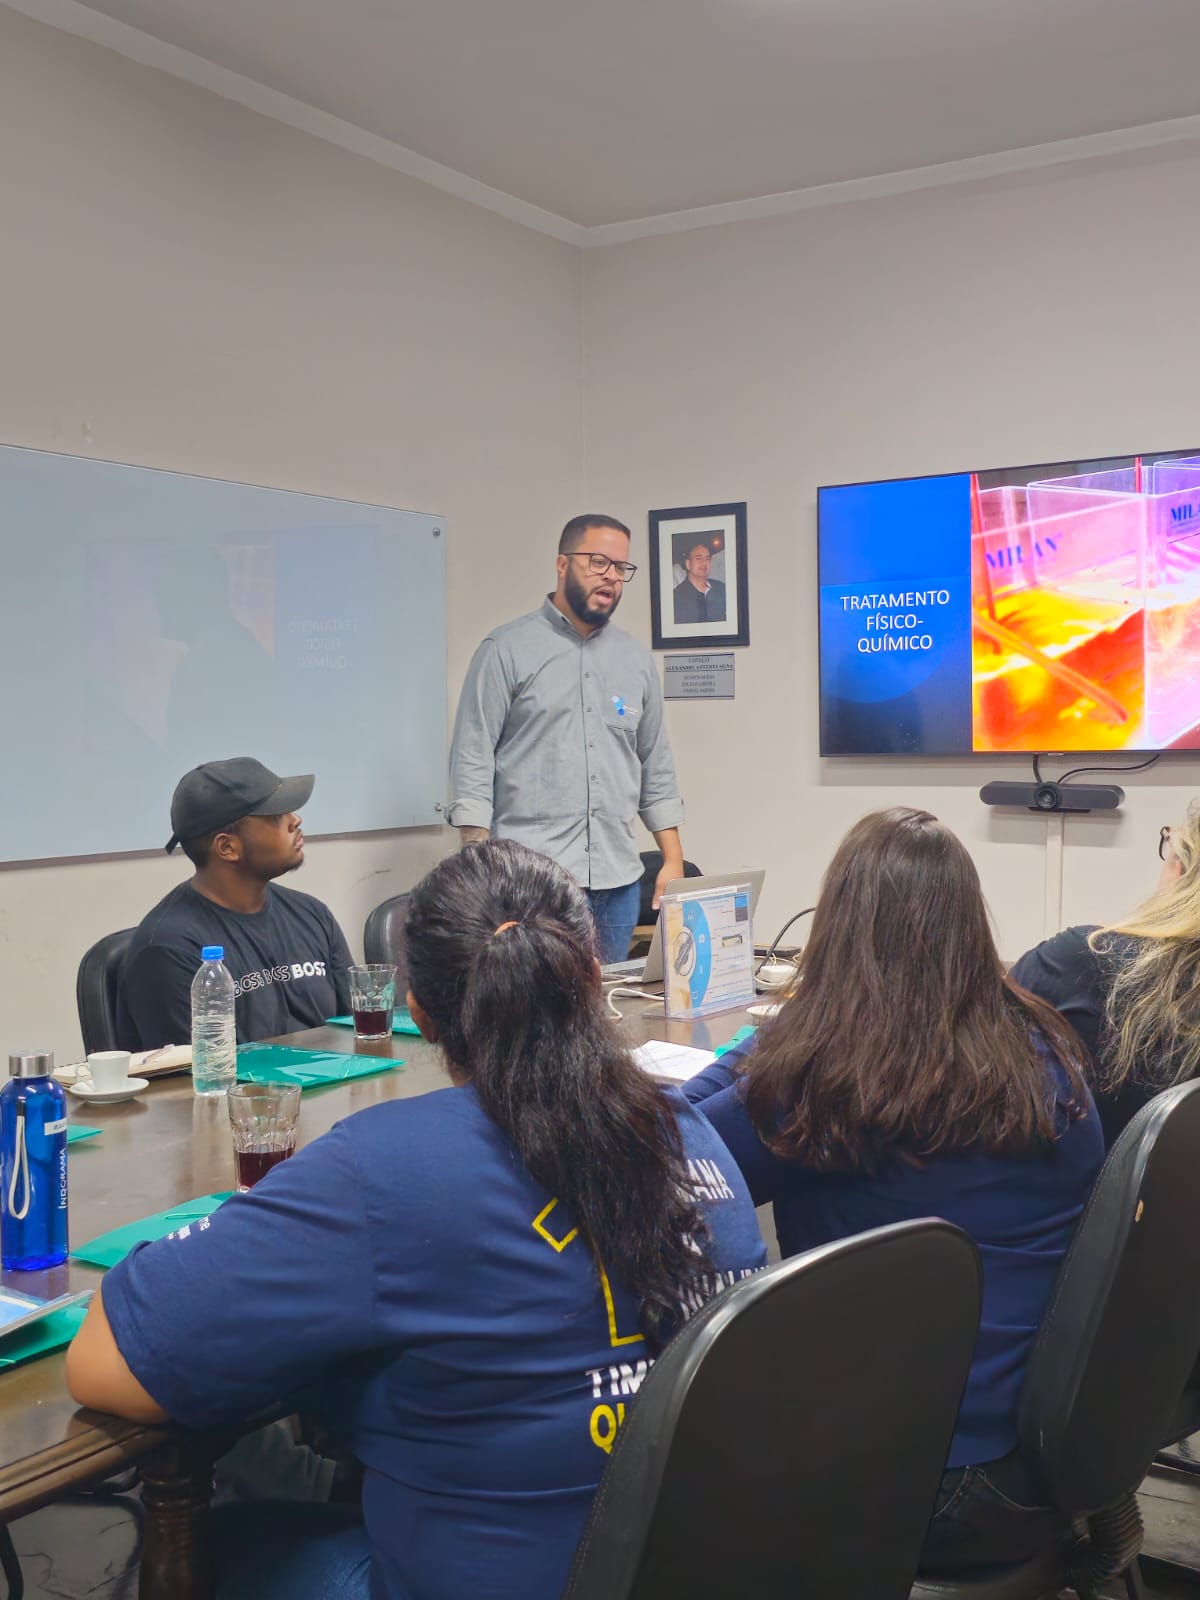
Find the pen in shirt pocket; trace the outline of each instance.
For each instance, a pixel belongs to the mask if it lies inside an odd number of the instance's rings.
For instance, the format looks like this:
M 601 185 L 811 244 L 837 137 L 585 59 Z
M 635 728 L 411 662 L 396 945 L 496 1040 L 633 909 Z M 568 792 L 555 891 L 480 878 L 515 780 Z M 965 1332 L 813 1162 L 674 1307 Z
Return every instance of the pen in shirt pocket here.
M 612 698 L 612 702 L 616 710 L 618 716 L 624 716 L 626 712 L 626 707 L 621 697 L 614 695 Z

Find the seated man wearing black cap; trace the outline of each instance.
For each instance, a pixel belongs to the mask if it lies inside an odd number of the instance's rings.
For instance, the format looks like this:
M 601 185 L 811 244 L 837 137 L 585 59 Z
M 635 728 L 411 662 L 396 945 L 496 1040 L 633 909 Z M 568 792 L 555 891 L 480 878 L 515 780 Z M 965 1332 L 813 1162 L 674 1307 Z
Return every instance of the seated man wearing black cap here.
M 237 1039 L 243 1043 L 320 1025 L 326 1018 L 350 1011 L 347 971 L 353 959 L 331 910 L 312 896 L 277 886 L 274 880 L 302 866 L 305 849 L 298 810 L 309 800 L 315 781 L 312 775 L 280 778 L 256 760 L 245 757 L 199 765 L 181 780 L 172 799 L 170 853 L 178 843 L 196 869 L 191 879 L 175 887 L 140 923 L 129 946 L 118 1003 L 117 1030 L 121 1047 L 137 1050 L 187 1042 L 191 1036 L 191 986 L 205 946 L 220 945 L 234 983 Z

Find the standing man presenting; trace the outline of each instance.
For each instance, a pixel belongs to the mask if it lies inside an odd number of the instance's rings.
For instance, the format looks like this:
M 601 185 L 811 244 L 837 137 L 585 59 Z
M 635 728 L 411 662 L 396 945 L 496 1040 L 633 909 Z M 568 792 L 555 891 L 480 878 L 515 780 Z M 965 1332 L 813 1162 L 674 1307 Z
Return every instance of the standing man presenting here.
M 537 610 L 493 629 L 474 653 L 460 699 L 451 750 L 451 823 L 459 828 L 464 842 L 490 836 L 513 838 L 554 858 L 582 884 L 592 907 L 602 962 L 625 959 L 637 915 L 642 867 L 633 826 L 636 815 L 653 834 L 664 859 L 653 897 L 657 908 L 665 883 L 684 876 L 679 826 L 684 814 L 664 721 L 662 695 L 653 657 L 639 642 L 608 623 L 636 569 L 629 561 L 630 531 L 615 519 L 593 514 L 568 521 L 559 542 L 556 589 Z

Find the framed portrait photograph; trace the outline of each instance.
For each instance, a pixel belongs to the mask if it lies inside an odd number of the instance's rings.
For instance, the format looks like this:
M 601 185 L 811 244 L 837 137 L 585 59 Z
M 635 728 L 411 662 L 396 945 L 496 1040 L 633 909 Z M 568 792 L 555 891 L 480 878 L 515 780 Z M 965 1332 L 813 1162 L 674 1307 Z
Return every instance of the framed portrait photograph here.
M 649 513 L 649 566 L 653 649 L 705 649 L 749 644 L 747 530 L 747 503 L 741 502 L 707 506 L 654 510 Z

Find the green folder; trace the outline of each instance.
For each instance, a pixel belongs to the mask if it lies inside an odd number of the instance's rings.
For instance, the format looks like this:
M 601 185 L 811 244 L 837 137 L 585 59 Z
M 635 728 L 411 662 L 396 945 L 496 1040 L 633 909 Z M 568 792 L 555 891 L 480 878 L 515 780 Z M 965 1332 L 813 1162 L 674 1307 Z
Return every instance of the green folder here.
M 68 1125 L 67 1137 L 68 1144 L 96 1136 L 102 1132 L 102 1128 L 79 1125 L 73 1123 Z
M 393 1013 L 392 1033 L 419 1036 L 420 1030 L 407 1009 L 398 1006 Z M 353 1028 L 353 1016 L 339 1016 L 326 1019 L 326 1025 Z
M 82 1302 L 51 1313 L 0 1339 L 0 1370 L 13 1367 L 66 1347 L 71 1341 L 82 1322 L 87 1310 L 87 1302 Z
M 89 1241 L 71 1252 L 73 1259 L 104 1268 L 111 1267 L 124 1258 L 137 1243 L 163 1238 L 190 1223 L 210 1216 L 233 1192 L 227 1191 L 184 1202 L 175 1207 L 110 1231 Z
M 719 1057 L 752 1036 L 757 1031 L 755 1026 L 747 1025 L 740 1029 L 727 1041 L 714 1049 L 714 1056 Z
M 306 1088 L 355 1079 L 392 1070 L 404 1064 L 400 1060 L 348 1053 L 312 1051 L 281 1045 L 249 1044 L 238 1048 L 238 1080 L 244 1082 L 281 1082 L 297 1084 Z

